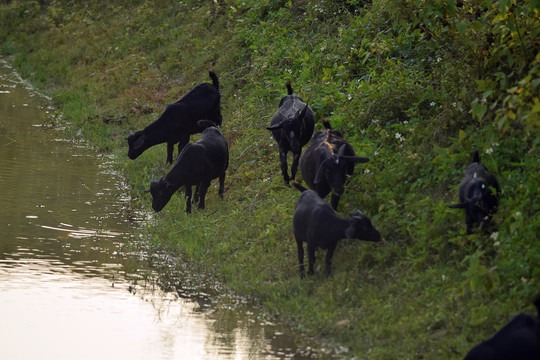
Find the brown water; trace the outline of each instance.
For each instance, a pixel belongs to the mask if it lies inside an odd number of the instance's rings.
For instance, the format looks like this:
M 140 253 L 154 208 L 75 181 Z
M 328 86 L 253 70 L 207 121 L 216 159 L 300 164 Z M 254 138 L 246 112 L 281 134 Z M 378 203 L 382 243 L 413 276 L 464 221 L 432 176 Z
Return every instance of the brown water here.
M 112 170 L 110 157 L 95 152 L 84 143 L 68 140 L 62 127 L 47 125 L 58 122 L 48 100 L 23 82 L 6 62 L 0 59 L 0 359 L 269 359 L 302 358 L 291 337 L 256 313 L 214 306 L 211 300 L 179 297 L 177 293 L 166 293 L 151 285 L 154 276 L 143 253 L 130 250 L 130 229 L 144 221 L 144 216 L 130 208 L 130 199 L 120 176 Z

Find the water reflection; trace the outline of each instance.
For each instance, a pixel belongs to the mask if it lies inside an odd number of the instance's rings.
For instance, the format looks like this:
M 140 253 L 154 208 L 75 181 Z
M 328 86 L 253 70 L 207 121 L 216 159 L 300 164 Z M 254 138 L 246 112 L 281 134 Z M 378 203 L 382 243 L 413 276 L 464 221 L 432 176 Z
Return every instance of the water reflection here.
M 133 215 L 137 212 L 130 208 L 129 198 L 120 177 L 110 168 L 111 158 L 97 153 L 83 144 L 67 140 L 63 128 L 51 125 L 49 100 L 38 94 L 25 84 L 4 61 L 0 60 L 0 317 L 0 359 L 254 359 L 301 358 L 292 347 L 292 340 L 278 328 L 253 314 L 215 307 L 208 297 L 175 292 L 163 293 L 154 283 L 155 274 L 148 268 L 145 254 L 129 248 Z

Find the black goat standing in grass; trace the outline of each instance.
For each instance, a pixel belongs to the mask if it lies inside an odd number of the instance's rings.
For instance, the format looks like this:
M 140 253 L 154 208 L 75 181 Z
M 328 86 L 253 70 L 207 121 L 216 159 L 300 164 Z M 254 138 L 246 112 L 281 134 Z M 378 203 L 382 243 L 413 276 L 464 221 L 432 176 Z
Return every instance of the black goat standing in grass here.
M 308 274 L 314 274 L 315 254 L 316 248 L 320 248 L 327 249 L 326 257 L 325 261 L 326 265 L 325 275 L 329 276 L 331 268 L 332 257 L 339 239 L 356 239 L 375 242 L 380 241 L 381 236 L 372 224 L 369 218 L 358 210 L 350 214 L 350 218 L 346 219 L 337 215 L 330 205 L 315 192 L 304 188 L 294 181 L 293 185 L 302 192 L 296 203 L 293 218 L 293 230 L 297 245 L 300 277 L 304 278 L 304 253 L 303 242 L 307 243 L 307 248 L 309 264 Z
M 466 355 L 465 360 L 540 360 L 540 298 L 538 295 L 534 303 L 537 310 L 537 315 L 535 316 L 526 313 L 522 313 L 516 316 L 489 339 L 476 346 Z
M 220 104 L 219 81 L 217 75 L 213 72 L 208 72 L 211 78 L 213 83 L 201 83 L 196 86 L 177 102 L 169 105 L 158 119 L 149 125 L 145 129 L 130 134 L 127 139 L 129 147 L 128 156 L 131 159 L 135 159 L 139 156 L 147 149 L 155 145 L 167 142 L 167 162 L 172 165 L 174 144 L 178 143 L 178 152 L 180 153 L 183 148 L 189 141 L 191 135 L 203 131 L 196 123 L 200 120 L 208 120 L 220 126 L 222 121 Z
M 188 143 L 183 149 L 178 157 L 176 164 L 166 176 L 159 178 L 157 182 L 152 181 L 150 187 L 149 191 L 153 197 L 152 204 L 153 209 L 157 212 L 161 211 L 168 202 L 172 196 L 180 187 L 185 186 L 186 208 L 186 213 L 191 213 L 191 208 L 192 186 L 197 186 L 195 200 L 199 197 L 198 209 L 204 209 L 205 205 L 205 195 L 212 179 L 219 178 L 219 196 L 223 198 L 225 174 L 229 163 L 229 154 L 227 141 L 221 132 L 217 127 L 210 126 L 211 122 L 202 120 L 198 123 L 201 128 L 205 128 L 202 133 L 201 137 L 196 143 Z
M 484 165 L 480 163 L 480 157 L 478 151 L 475 151 L 473 155 L 473 162 L 467 167 L 464 178 L 460 184 L 459 189 L 459 204 L 448 206 L 451 208 L 458 208 L 465 209 L 466 216 L 467 234 L 471 233 L 474 225 L 477 224 L 482 227 L 489 222 L 498 209 L 498 196 L 500 192 L 500 187 L 494 175 L 488 171 Z M 496 189 L 496 195 L 493 194 L 491 188 Z
M 309 188 L 317 192 L 318 195 L 324 198 L 332 191 L 331 204 L 336 211 L 340 198 L 344 191 L 346 179 L 346 175 L 353 175 L 355 164 L 369 162 L 368 158 L 355 156 L 354 148 L 344 139 L 340 132 L 332 130 L 330 124 L 326 121 L 324 121 L 325 130 L 316 133 L 313 138 L 310 144 L 301 157 L 300 162 L 301 173 Z
M 267 129 L 271 131 L 274 138 L 278 142 L 281 167 L 284 180 L 288 184 L 290 180 L 295 178 L 296 173 L 303 146 L 308 143 L 313 134 L 315 123 L 315 118 L 312 109 L 299 97 L 293 94 L 292 86 L 288 83 L 286 85 L 288 94 L 280 100 L 277 112 L 273 115 L 270 125 Z M 291 176 L 288 175 L 287 156 L 289 150 L 293 155 L 293 161 L 291 167 Z

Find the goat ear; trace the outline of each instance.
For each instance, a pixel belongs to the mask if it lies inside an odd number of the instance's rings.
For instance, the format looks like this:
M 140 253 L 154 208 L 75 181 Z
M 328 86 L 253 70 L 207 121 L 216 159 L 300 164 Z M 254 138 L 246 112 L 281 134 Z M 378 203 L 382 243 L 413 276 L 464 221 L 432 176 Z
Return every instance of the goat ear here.
M 273 125 L 271 126 L 266 128 L 266 129 L 271 131 L 274 130 L 281 129 L 283 127 L 283 123 L 279 123 L 281 124 Z
M 356 157 L 344 157 L 348 160 L 350 160 L 356 163 L 365 163 L 370 161 L 369 158 L 363 157 L 358 157 L 354 156 Z
M 326 161 L 324 161 L 319 164 L 316 175 L 314 180 L 314 184 L 317 184 L 321 182 L 324 176 L 326 168 Z
M 145 136 L 144 134 L 140 134 L 135 141 L 133 145 L 134 149 L 136 149 L 142 146 L 144 146 L 143 145 L 145 141 Z
M 466 208 L 468 205 L 468 203 L 459 203 L 461 204 L 450 205 L 449 208 L 453 208 L 462 209 Z

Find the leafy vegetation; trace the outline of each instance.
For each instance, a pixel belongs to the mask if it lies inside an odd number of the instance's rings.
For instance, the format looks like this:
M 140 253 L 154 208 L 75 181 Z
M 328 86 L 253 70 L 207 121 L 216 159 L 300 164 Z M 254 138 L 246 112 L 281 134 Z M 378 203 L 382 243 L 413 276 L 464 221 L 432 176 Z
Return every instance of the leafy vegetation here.
M 112 1 L 12 1 L 0 5 L 0 53 L 8 56 L 25 78 L 51 95 L 75 134 L 80 132 L 101 151 L 115 153 L 131 189 L 134 205 L 151 212 L 149 195 L 143 193 L 151 178 L 165 173 L 164 145 L 152 148 L 135 161 L 127 161 L 125 135 L 154 121 L 168 103 L 174 102 L 196 83 L 208 81 L 207 70 L 216 70 L 222 83 L 224 131 L 231 147 L 231 161 L 224 202 L 210 189 L 206 210 L 185 216 L 183 200 L 173 201 L 141 230 L 149 243 L 204 268 L 232 291 L 246 295 L 311 338 L 320 339 L 346 357 L 384 359 L 429 358 L 446 359 L 462 357 L 472 345 L 487 337 L 517 311 L 532 310 L 530 299 L 539 290 L 540 266 L 539 126 L 540 27 L 538 1 L 494 0 L 348 0 L 334 1 L 324 0 Z M 349 139 L 359 155 L 369 157 L 372 162 L 358 166 L 338 209 L 343 216 L 357 207 L 370 216 L 386 241 L 379 245 L 344 240 L 336 250 L 332 276 L 299 280 L 291 219 L 297 192 L 281 184 L 277 147 L 265 128 L 285 89 L 286 80 L 312 106 L 318 119 L 327 119 Z M 498 178 L 502 188 L 500 207 L 491 228 L 465 236 L 464 214 L 446 206 L 457 201 L 457 187 L 475 149 L 480 150 L 482 160 Z

